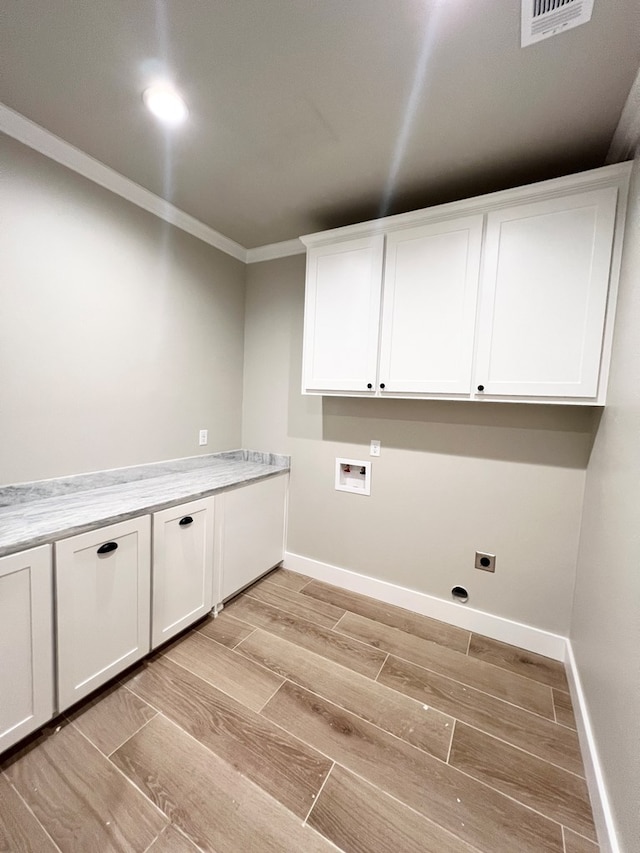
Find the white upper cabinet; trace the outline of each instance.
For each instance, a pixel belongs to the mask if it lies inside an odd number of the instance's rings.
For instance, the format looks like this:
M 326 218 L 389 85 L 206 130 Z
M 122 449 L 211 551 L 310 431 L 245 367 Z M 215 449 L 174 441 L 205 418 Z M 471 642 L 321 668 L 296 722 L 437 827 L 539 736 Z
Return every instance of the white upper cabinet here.
M 488 214 L 485 247 L 481 313 L 478 329 L 478 351 L 475 380 L 486 395 L 595 398 L 597 394 L 616 211 L 617 187 L 515 206 Z
M 470 394 L 478 283 L 479 279 L 483 216 L 477 216 L 424 225 L 389 233 L 386 242 L 379 387 L 385 393 Z
M 307 258 L 307 285 L 305 315 L 303 381 L 305 391 L 374 392 L 377 368 L 383 249 L 383 235 L 376 235 L 311 249 Z
M 389 397 L 595 404 L 605 403 L 630 168 L 626 163 L 477 198 L 303 237 L 308 250 L 302 393 Z

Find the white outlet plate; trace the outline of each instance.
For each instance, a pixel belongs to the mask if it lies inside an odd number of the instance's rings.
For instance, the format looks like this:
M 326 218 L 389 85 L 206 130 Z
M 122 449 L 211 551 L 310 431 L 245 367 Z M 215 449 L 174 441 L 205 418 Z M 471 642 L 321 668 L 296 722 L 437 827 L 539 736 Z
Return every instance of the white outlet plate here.
M 378 440 L 371 440 L 370 445 L 370 456 L 376 457 L 380 457 L 381 446 L 381 442 Z
M 201 429 L 199 432 L 199 446 L 203 446 L 207 445 L 208 441 L 208 430 L 206 429 Z

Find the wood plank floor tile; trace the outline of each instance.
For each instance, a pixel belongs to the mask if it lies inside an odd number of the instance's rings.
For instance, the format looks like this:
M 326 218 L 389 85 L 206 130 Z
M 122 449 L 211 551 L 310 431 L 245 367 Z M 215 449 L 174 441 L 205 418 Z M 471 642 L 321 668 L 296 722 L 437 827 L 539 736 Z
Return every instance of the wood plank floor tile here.
M 565 842 L 565 853 L 598 853 L 599 847 L 595 842 L 592 842 L 564 827 L 563 829 Z
M 254 627 L 235 618 L 223 610 L 217 617 L 210 617 L 205 621 L 198 624 L 197 630 L 204 635 L 229 648 L 233 648 L 253 631 Z
M 99 694 L 88 703 L 81 706 L 68 717 L 78 729 L 97 747 L 107 756 L 153 717 L 158 712 L 133 694 L 125 686 L 117 685 L 108 691 Z
M 344 610 L 324 602 L 315 600 L 270 581 L 267 579 L 248 588 L 244 594 L 286 611 L 291 614 L 331 629 L 344 614 Z
M 173 825 L 169 825 L 149 848 L 147 853 L 198 853 L 198 848 L 181 832 Z
M 352 592 L 313 580 L 309 585 L 305 587 L 302 594 L 323 601 L 373 620 L 458 651 L 466 652 L 470 635 L 468 631 L 428 617 Z
M 385 653 L 333 631 L 297 617 L 247 596 L 241 596 L 232 603 L 232 614 L 252 624 L 357 672 L 374 679 L 386 657 Z
M 233 651 L 196 632 L 188 635 L 178 643 L 170 647 L 164 656 L 209 682 L 217 688 L 253 710 L 258 711 L 275 692 L 282 683 L 283 679 Z
M 63 853 L 84 853 L 95 850 L 105 853 L 143 853 L 164 827 L 168 821 L 113 765 L 98 749 L 92 746 L 72 724 L 68 724 L 21 756 L 5 770 L 6 775 Z
M 393 656 L 389 656 L 378 677 L 378 681 L 419 701 L 534 754 L 571 772 L 585 776 L 577 733 L 548 719 L 534 714 L 470 687 Z
M 346 853 L 387 853 L 394 850 L 404 853 L 475 853 L 475 849 L 370 784 L 339 766 L 335 765 L 308 819 L 309 823 Z
M 384 790 L 451 832 L 460 839 L 492 853 L 562 853 L 561 827 L 507 797 L 331 703 L 289 682 L 285 683 L 263 709 L 263 714 L 327 755 L 344 767 Z
M 238 652 L 296 683 L 373 723 L 408 742 L 446 761 L 453 729 L 453 718 L 432 709 L 425 710 L 423 705 L 362 675 L 357 674 L 291 643 L 259 629 L 236 648 Z
M 331 766 L 331 762 L 311 747 L 306 745 L 193 674 L 167 659 L 159 659 L 132 678 L 128 685 L 138 695 L 244 775 L 251 779 L 299 817 L 305 817 Z
M 0 850 L 4 853 L 46 853 L 58 853 L 58 848 L 53 842 L 19 796 L 11 786 L 4 775 L 0 773 Z
M 564 665 L 560 662 L 538 654 L 495 640 L 476 634 L 472 634 L 468 654 L 473 657 L 492 663 L 507 670 L 555 688 L 568 692 L 568 684 Z
M 589 797 L 585 780 L 532 756 L 462 723 L 458 723 L 455 730 L 449 763 L 453 766 L 591 839 L 596 839 Z
M 414 663 L 536 713 L 553 719 L 553 709 L 551 688 L 464 654 L 352 613 L 347 613 L 334 630 Z
M 289 589 L 295 591 L 299 591 L 305 587 L 312 579 L 305 575 L 287 570 L 282 568 L 278 568 L 264 577 L 271 582 L 276 583 Z
M 210 853 L 297 853 L 329 853 L 330 845 L 311 828 L 303 825 L 301 821 L 226 763 L 165 718 L 160 715 L 114 753 L 113 760 L 171 819 L 201 849 Z
M 570 695 L 571 694 L 555 689 L 553 691 L 553 700 L 557 722 L 576 731 L 577 725 Z

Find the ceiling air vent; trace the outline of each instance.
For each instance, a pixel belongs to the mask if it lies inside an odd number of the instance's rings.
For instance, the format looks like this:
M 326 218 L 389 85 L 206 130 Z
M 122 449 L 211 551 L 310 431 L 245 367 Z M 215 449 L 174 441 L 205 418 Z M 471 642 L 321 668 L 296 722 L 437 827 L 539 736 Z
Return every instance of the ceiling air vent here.
M 522 0 L 521 37 L 521 46 L 524 47 L 558 34 L 563 31 L 586 23 L 591 20 L 594 0 Z

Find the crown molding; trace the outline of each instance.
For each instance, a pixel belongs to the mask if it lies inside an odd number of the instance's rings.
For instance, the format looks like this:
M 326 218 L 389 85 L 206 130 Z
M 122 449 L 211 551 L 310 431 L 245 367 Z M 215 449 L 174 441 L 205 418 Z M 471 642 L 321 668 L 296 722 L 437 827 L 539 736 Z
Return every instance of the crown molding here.
M 246 250 L 246 262 L 247 264 L 287 257 L 303 253 L 307 250 L 298 237 L 292 240 L 269 244 Z
M 193 217 L 65 141 L 5 105 L 0 103 L 0 131 L 143 209 L 236 259 L 246 263 L 247 249 Z
M 640 69 L 630 90 L 618 124 L 613 136 L 606 160 L 607 165 L 632 159 L 640 149 Z

